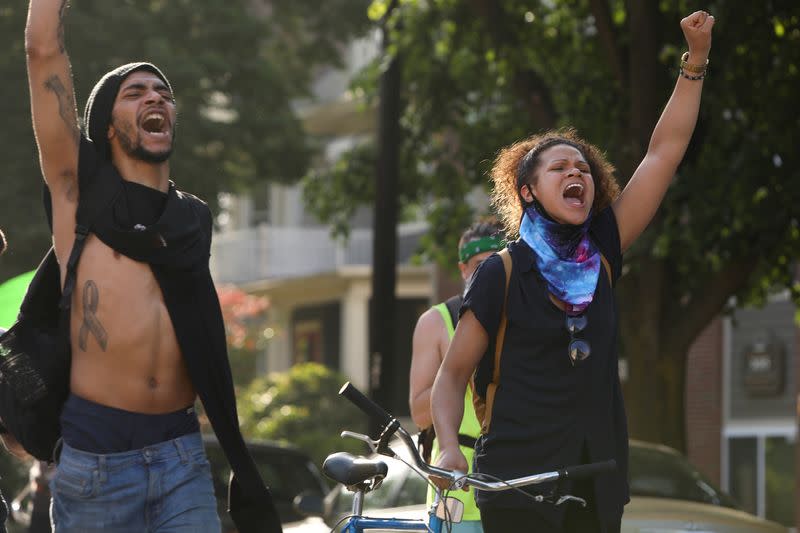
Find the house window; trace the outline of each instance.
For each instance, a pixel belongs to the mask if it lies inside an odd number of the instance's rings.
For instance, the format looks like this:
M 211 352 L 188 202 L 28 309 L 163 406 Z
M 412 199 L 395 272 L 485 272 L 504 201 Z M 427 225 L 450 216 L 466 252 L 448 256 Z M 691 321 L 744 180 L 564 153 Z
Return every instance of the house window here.
M 794 504 L 796 467 L 795 463 L 796 445 L 793 428 L 787 428 L 779 434 L 775 431 L 766 431 L 760 434 L 730 436 L 727 441 L 728 449 L 728 491 L 738 502 L 744 510 L 788 526 L 793 526 L 795 518 Z
M 753 437 L 745 437 L 743 438 L 733 438 L 729 440 L 729 492 L 738 502 L 744 510 L 757 515 L 759 508 L 758 501 L 757 450 L 758 440 Z
M 324 363 L 323 358 L 323 329 L 321 320 L 309 320 L 296 323 L 294 330 L 294 352 L 293 363 L 296 364 L 308 362 Z
M 723 322 L 723 409 L 722 484 L 746 511 L 790 527 L 795 525 L 795 511 L 798 433 L 796 420 L 797 366 L 800 362 L 797 327 L 794 320 L 796 309 L 790 298 L 778 295 L 762 308 L 740 308 Z

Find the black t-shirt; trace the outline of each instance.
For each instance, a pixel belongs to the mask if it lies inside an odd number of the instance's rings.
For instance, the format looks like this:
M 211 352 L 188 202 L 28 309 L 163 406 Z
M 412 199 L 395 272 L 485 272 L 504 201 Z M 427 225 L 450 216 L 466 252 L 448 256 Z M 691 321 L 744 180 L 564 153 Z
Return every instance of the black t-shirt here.
M 475 471 L 506 479 L 564 468 L 581 462 L 582 452 L 593 462 L 615 458 L 619 466 L 616 473 L 599 476 L 595 481 L 595 495 L 599 512 L 606 517 L 618 516 L 628 499 L 627 476 L 627 427 L 618 375 L 617 344 L 617 312 L 612 289 L 606 269 L 601 268 L 593 301 L 584 313 L 589 323 L 576 337 L 588 341 L 591 347 L 591 357 L 572 366 L 568 356 L 569 334 L 566 328 L 566 314 L 549 300 L 546 284 L 537 269 L 533 250 L 521 240 L 509 244 L 513 265 L 508 292 L 506 333 L 500 364 L 499 384 L 495 394 L 488 432 L 476 444 Z M 489 347 L 478 365 L 475 376 L 476 393 L 484 398 L 494 369 L 494 343 L 499 324 L 505 290 L 505 273 L 501 257 L 495 254 L 481 264 L 470 282 L 461 311 L 471 310 L 489 335 Z M 612 278 L 616 280 L 620 274 L 622 261 L 618 229 L 612 209 L 608 207 L 593 218 L 589 234 L 610 265 Z M 494 493 L 478 491 L 476 498 L 480 507 L 526 507 L 533 505 L 553 522 L 560 523 L 563 518 L 563 507 L 533 504 L 530 499 L 513 491 Z M 552 487 L 540 486 L 528 490 L 539 494 Z

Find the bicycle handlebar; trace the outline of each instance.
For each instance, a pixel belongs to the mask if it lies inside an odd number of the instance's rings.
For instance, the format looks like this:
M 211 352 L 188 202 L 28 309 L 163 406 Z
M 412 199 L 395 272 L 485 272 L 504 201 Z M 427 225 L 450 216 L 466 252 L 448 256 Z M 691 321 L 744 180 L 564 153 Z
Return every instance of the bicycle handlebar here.
M 614 459 L 594 463 L 572 466 L 561 470 L 531 475 L 504 481 L 486 481 L 474 476 L 444 469 L 426 463 L 422 458 L 412 438 L 394 417 L 377 404 L 368 398 L 348 381 L 340 390 L 339 394 L 345 397 L 371 418 L 381 423 L 384 429 L 378 441 L 373 441 L 367 437 L 373 449 L 385 455 L 389 455 L 383 450 L 393 453 L 388 447 L 388 442 L 396 433 L 409 451 L 416 467 L 424 473 L 449 480 L 452 486 L 457 489 L 467 485 L 478 489 L 492 492 L 565 479 L 581 479 L 594 476 L 615 470 L 617 465 Z
M 567 468 L 560 472 L 565 479 L 581 479 L 593 477 L 599 474 L 612 471 L 616 468 L 616 461 L 613 459 L 605 461 L 592 463 L 573 466 Z
M 339 391 L 339 394 L 345 397 L 371 418 L 383 426 L 386 426 L 395 418 L 376 403 L 367 397 L 349 382 L 346 382 Z

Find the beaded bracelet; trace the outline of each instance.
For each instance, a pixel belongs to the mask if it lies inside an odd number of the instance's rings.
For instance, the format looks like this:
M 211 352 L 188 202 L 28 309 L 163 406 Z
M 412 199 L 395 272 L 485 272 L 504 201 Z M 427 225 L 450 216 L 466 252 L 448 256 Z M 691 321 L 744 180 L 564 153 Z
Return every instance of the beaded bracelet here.
M 689 75 L 684 72 L 683 68 L 680 68 L 679 71 L 680 75 L 686 79 L 694 81 L 701 80 L 705 78 L 706 74 L 705 70 L 700 74 L 696 76 Z

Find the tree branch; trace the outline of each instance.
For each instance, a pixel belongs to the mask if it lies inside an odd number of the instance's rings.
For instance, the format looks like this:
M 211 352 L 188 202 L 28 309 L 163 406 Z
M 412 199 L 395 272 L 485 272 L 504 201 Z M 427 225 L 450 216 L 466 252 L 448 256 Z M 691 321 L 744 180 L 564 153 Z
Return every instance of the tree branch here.
M 614 31 L 610 7 L 607 0 L 590 0 L 590 9 L 595 19 L 598 35 L 612 71 L 619 85 L 621 92 L 625 90 L 627 79 L 627 73 L 623 65 L 622 53 L 616 40 L 616 35 Z
M 526 107 L 529 112 L 532 122 L 539 128 L 551 129 L 557 124 L 557 115 L 550 90 L 539 73 L 531 69 L 522 69 L 517 72 L 511 84 L 517 95 L 522 100 L 527 103 Z M 476 14 L 484 20 L 488 33 L 498 50 L 514 50 L 526 45 L 517 40 L 517 34 L 508 30 L 501 3 L 494 0 L 472 0 L 471 5 Z
M 633 156 L 638 162 L 644 154 L 649 143 L 649 139 L 663 106 L 659 100 L 659 72 L 658 51 L 659 47 L 658 32 L 658 4 L 654 2 L 643 2 L 636 0 L 628 0 L 627 4 L 630 41 L 637 45 L 629 47 L 629 94 L 630 106 L 629 125 L 635 146 Z
M 664 296 L 662 300 L 664 308 L 662 312 L 662 332 L 660 338 L 665 341 L 662 353 L 684 353 L 709 322 L 720 312 L 730 296 L 745 286 L 758 265 L 755 257 L 728 264 L 726 268 L 719 272 L 708 276 L 703 285 L 702 293 L 693 294 L 686 303 L 681 303 L 681 295 L 676 293 L 677 282 L 672 281 L 663 285 Z

